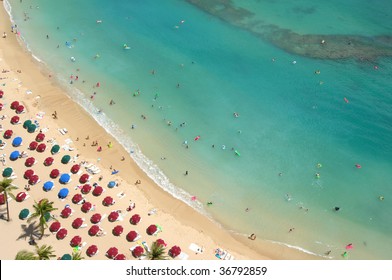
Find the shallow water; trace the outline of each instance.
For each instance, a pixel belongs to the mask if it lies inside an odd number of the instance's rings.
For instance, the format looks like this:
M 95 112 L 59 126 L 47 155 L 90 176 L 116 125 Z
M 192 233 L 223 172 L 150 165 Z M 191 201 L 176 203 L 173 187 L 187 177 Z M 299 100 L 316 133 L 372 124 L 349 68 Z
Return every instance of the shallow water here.
M 320 255 L 332 248 L 331 257 L 340 258 L 346 244 L 355 243 L 355 250 L 349 253 L 352 259 L 390 259 L 392 250 L 390 243 L 392 205 L 387 201 L 392 195 L 390 187 L 392 118 L 389 76 L 392 64 L 387 54 L 388 45 L 380 48 L 378 42 L 368 47 L 375 55 L 371 59 L 315 59 L 313 53 L 304 56 L 302 51 L 292 51 L 298 36 L 286 37 L 290 33 L 318 35 L 308 40 L 320 37 L 339 38 L 343 35 L 358 36 L 361 47 L 373 36 L 391 36 L 391 28 L 381 17 L 391 8 L 386 1 L 379 1 L 370 7 L 367 1 L 332 1 L 334 5 L 316 1 L 223 1 L 217 7 L 214 1 L 207 1 L 215 10 L 207 12 L 206 8 L 181 1 L 131 1 L 63 1 L 35 1 L 12 1 L 12 15 L 31 51 L 48 66 L 69 89 L 71 94 L 129 150 L 140 166 L 168 191 L 236 232 L 243 234 L 254 232 L 260 237 L 295 246 Z M 271 30 L 281 31 L 283 46 L 269 36 Z M 222 9 L 230 4 L 244 9 L 240 13 Z M 254 23 L 262 20 L 264 25 L 274 27 L 268 30 Z M 338 213 L 331 210 L 334 206 L 342 207 Z M 77 81 L 69 79 L 71 75 L 80 77 Z M 190 201 L 191 196 L 197 196 L 197 202 Z M 386 198 L 383 202 L 378 199 L 381 194 Z M 124 44 L 130 46 L 129 50 L 122 49 Z M 239 118 L 234 117 L 232 112 L 238 112 Z M 213 206 L 205 205 L 212 200 Z

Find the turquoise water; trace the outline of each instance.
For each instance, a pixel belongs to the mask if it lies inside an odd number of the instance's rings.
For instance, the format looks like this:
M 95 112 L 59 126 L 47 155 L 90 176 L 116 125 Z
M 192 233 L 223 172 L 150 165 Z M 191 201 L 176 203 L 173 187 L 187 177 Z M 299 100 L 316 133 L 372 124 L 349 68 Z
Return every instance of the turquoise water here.
M 119 1 L 21 1 L 10 1 L 12 8 L 12 17 L 17 24 L 25 43 L 35 56 L 45 64 L 69 90 L 70 94 L 128 149 L 138 164 L 165 189 L 238 234 L 256 233 L 258 237 L 296 247 L 318 255 L 332 249 L 329 257 L 340 259 L 347 243 L 354 243 L 355 249 L 348 254 L 351 259 L 391 259 L 392 245 L 390 235 L 392 231 L 391 216 L 392 119 L 390 75 L 392 68 L 391 58 L 329 60 L 296 55 L 295 49 L 287 53 L 259 34 L 272 24 L 276 31 L 289 29 L 300 34 L 356 35 L 365 36 L 391 36 L 391 5 L 386 1 L 378 1 L 370 6 L 367 1 L 304 1 L 233 1 L 234 6 L 245 9 L 242 14 L 218 16 L 184 1 L 158 1 L 149 0 Z M 381 53 L 377 45 L 368 52 Z M 338 213 L 331 209 L 336 206 L 342 207 Z M 130 46 L 129 50 L 122 49 L 124 44 Z M 69 79 L 78 74 L 78 81 Z M 232 112 L 239 112 L 239 117 L 235 118 Z M 384 202 L 377 199 L 381 195 L 385 197 Z M 190 196 L 198 196 L 195 203 Z M 205 205 L 212 200 L 213 206 Z

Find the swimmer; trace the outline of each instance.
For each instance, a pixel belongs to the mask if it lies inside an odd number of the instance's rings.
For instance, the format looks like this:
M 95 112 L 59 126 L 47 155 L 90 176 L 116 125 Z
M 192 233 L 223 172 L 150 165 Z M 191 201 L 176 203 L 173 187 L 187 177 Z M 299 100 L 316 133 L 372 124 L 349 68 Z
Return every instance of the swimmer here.
M 316 70 L 315 73 L 316 74 L 320 74 L 321 73 L 320 70 Z
M 315 166 L 317 166 L 317 168 L 321 168 L 322 167 L 321 163 L 319 163 Z
M 286 194 L 286 201 L 288 201 L 288 202 L 292 200 L 291 195 L 290 194 Z
M 379 196 L 379 200 L 382 201 L 384 200 L 384 196 Z
M 222 145 L 222 149 L 225 150 L 226 148 L 226 146 L 224 145 Z
M 292 64 L 296 64 L 298 62 L 294 60 L 292 63 Z
M 96 22 L 97 24 L 102 23 L 102 20 L 96 20 Z
M 76 61 L 75 57 L 72 57 L 69 59 L 73 62 L 75 62 Z
M 323 40 L 325 39 L 321 40 L 321 44 L 325 44 L 325 40 Z
M 340 207 L 336 206 L 335 205 L 334 209 L 336 212 L 340 210 Z
M 207 202 L 207 205 L 210 206 L 214 203 L 212 202 Z
M 320 178 L 320 174 L 318 173 L 316 173 L 315 176 L 318 180 Z
M 256 236 L 253 232 L 248 238 L 252 240 L 255 240 L 256 238 Z

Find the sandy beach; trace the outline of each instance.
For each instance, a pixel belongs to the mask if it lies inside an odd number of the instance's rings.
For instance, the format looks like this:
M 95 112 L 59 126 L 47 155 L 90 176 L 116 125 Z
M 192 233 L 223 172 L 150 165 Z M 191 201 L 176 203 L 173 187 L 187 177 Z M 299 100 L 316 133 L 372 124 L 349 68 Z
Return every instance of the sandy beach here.
M 0 220 L 3 249 L 0 254 L 0 259 L 14 259 L 17 252 L 23 249 L 31 251 L 35 248 L 27 243 L 34 230 L 32 226 L 17 216 L 24 207 L 32 211 L 34 202 L 47 197 L 57 209 L 53 214 L 68 232 L 64 240 L 59 240 L 48 229 L 42 240 L 35 240 L 40 245 L 52 245 L 58 258 L 73 250 L 69 243 L 73 236 L 79 235 L 85 243 L 80 251 L 86 260 L 106 260 L 105 252 L 111 247 L 115 247 L 129 259 L 135 259 L 129 249 L 144 241 L 150 245 L 160 237 L 167 243 L 167 250 L 176 245 L 182 249 L 183 259 L 196 260 L 217 260 L 215 253 L 218 248 L 229 253 L 226 257 L 238 260 L 284 259 L 316 259 L 312 255 L 287 247 L 262 241 L 262 235 L 253 241 L 244 236 L 233 235 L 205 217 L 181 201 L 174 198 L 159 187 L 134 163 L 126 150 L 110 135 L 82 108 L 71 99 L 46 69 L 32 58 L 31 54 L 22 48 L 17 40 L 17 35 L 11 32 L 9 17 L 2 6 L 0 13 L 0 33 L 7 32 L 7 38 L 0 38 L 0 87 L 4 94 L 0 102 L 4 105 L 0 115 L 6 116 L 0 122 L 3 135 L 6 130 L 12 130 L 14 135 L 9 139 L 1 138 L 6 144 L 0 152 L 4 157 L 5 161 L 1 169 L 12 167 L 15 176 L 13 184 L 19 188 L 13 193 L 26 192 L 24 188 L 28 183 L 23 174 L 29 168 L 25 166 L 25 157 L 10 162 L 10 154 L 16 150 L 25 152 L 37 162 L 31 167 L 41 180 L 27 191 L 30 197 L 21 202 L 9 201 L 10 221 Z M 99 196 L 94 196 L 90 193 L 82 196 L 95 207 L 87 213 L 81 211 L 82 205 L 72 203 L 72 197 L 82 191 L 77 187 L 83 185 L 79 181 L 82 174 L 89 174 L 89 185 L 96 183 L 104 188 L 105 192 Z M 96 213 L 107 216 L 98 224 L 105 234 L 98 237 L 89 235 L 88 231 L 91 226 L 90 217 Z M 46 150 L 42 152 L 29 149 L 29 145 L 41 130 L 45 135 Z M 62 173 L 70 173 L 72 181 L 64 186 L 59 180 L 50 178 L 49 173 L 56 168 Z M 22 127 L 25 120 L 35 121 L 40 125 L 34 133 L 30 133 Z M 128 242 L 125 237 L 130 230 L 136 230 L 142 237 L 136 242 Z M 150 224 L 159 225 L 163 230 L 156 235 L 150 235 L 145 232 Z M 10 106 L 13 101 L 17 101 L 25 107 L 24 113 L 18 114 Z M 89 258 L 86 254 L 86 249 L 91 245 L 96 245 L 100 251 L 94 256 Z M 85 228 L 73 229 L 72 223 L 75 218 L 84 218 Z M 60 212 L 68 204 L 73 211 L 72 216 L 65 218 L 60 217 Z M 119 221 L 111 222 L 106 217 L 113 211 L 121 210 Z M 69 195 L 61 201 L 58 197 L 58 191 L 65 187 L 69 189 Z M 54 189 L 46 193 L 43 189 L 43 184 L 48 181 L 54 181 Z M 101 201 L 109 195 L 116 201 L 114 205 L 104 206 Z M 133 226 L 129 221 L 134 214 L 139 214 L 142 218 L 139 224 Z M 17 135 L 23 139 L 22 147 L 12 147 L 12 141 Z M 119 236 L 113 235 L 112 229 L 121 224 L 125 231 Z M 90 165 L 96 166 L 101 172 L 92 175 L 85 168 Z M 72 175 L 70 170 L 74 164 L 81 164 L 80 172 Z M 57 143 L 61 148 L 59 154 L 51 155 L 50 150 Z M 53 157 L 54 162 L 50 167 L 43 164 L 47 157 Z M 66 164 L 61 163 L 61 158 L 65 155 L 70 155 L 71 161 Z M 16 115 L 20 118 L 19 124 L 11 124 L 10 119 Z M 6 215 L 6 205 L 0 205 L 0 213 Z M 126 210 L 132 201 L 137 206 L 131 211 Z M 107 185 L 112 181 L 119 185 L 111 188 Z M 99 142 L 98 146 L 91 145 L 94 141 Z M 147 214 L 153 209 L 157 210 L 151 215 Z M 57 120 L 51 116 L 56 111 Z M 198 247 L 202 248 L 202 252 L 193 249 Z M 112 174 L 113 170 L 119 170 L 118 174 Z M 103 151 L 96 151 L 100 145 Z M 139 179 L 141 184 L 135 184 Z

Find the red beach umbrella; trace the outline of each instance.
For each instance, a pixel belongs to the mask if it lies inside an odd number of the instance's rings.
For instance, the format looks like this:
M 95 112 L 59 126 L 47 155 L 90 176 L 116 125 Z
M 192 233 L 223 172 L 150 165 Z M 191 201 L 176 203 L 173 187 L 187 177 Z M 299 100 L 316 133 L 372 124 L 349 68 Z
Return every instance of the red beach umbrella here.
M 81 192 L 84 194 L 88 194 L 91 190 L 92 189 L 91 185 L 87 184 L 86 184 L 81 188 Z
M 113 259 L 116 260 L 126 260 L 126 256 L 123 254 L 119 254 Z
M 0 103 L 0 111 L 3 109 L 3 105 L 4 104 Z
M 121 225 L 118 225 L 114 227 L 112 231 L 113 235 L 118 236 L 120 236 L 123 232 L 124 229 L 123 228 Z
M 57 178 L 60 174 L 60 171 L 57 169 L 53 169 L 50 173 L 50 177 L 53 179 Z
M 15 109 L 17 114 L 23 113 L 24 111 L 24 106 L 23 105 L 19 105 L 19 107 L 18 105 L 16 109 Z
M 35 163 L 35 159 L 34 157 L 30 157 L 26 159 L 25 164 L 26 167 L 30 167 Z
M 104 198 L 102 203 L 103 203 L 104 206 L 108 206 L 112 205 L 114 201 L 112 197 L 110 196 L 108 196 Z
M 138 233 L 135 231 L 130 231 L 126 236 L 127 241 L 131 242 L 136 241 L 134 240 L 138 237 Z
M 76 218 L 72 223 L 72 227 L 75 229 L 77 229 L 81 227 L 83 223 L 84 222 L 82 218 Z
M 13 116 L 10 121 L 11 124 L 15 124 L 19 123 L 20 118 L 18 117 L 20 116 Z
M 72 197 L 72 202 L 75 204 L 77 204 L 82 201 L 83 197 L 81 194 L 78 193 L 76 194 Z
M 37 148 L 38 144 L 36 141 L 32 141 L 29 145 L 29 149 L 31 150 L 35 150 Z
M 36 149 L 36 151 L 41 153 L 45 151 L 46 147 L 46 144 L 44 143 L 42 143 L 38 145 Z
M 96 186 L 93 191 L 93 195 L 96 196 L 100 196 L 102 194 L 103 190 L 104 189 L 100 186 Z
M 47 166 L 48 166 L 52 165 L 54 161 L 53 157 L 47 157 L 44 161 L 44 165 Z M 37 152 L 39 147 L 39 145 L 37 148 Z
M 17 101 L 13 101 L 10 106 L 10 108 L 14 110 L 19 106 L 19 102 Z
M 4 94 L 4 91 L 2 90 L 0 90 L 0 98 L 2 98 Z
M 112 247 L 106 252 L 106 256 L 109 258 L 114 259 L 118 253 L 118 249 L 116 247 Z
M 181 249 L 180 247 L 175 245 L 176 246 L 174 246 L 169 250 L 168 254 L 173 258 L 174 258 L 181 254 Z
M 72 174 L 74 174 L 78 173 L 80 169 L 80 165 L 78 164 L 76 164 L 72 166 L 70 171 L 71 171 Z
M 83 184 L 87 183 L 88 179 L 89 181 L 89 176 L 88 174 L 85 174 L 81 175 L 81 176 L 79 180 L 80 183 Z
M 92 204 L 89 202 L 85 202 L 82 206 L 81 208 L 82 212 L 86 213 L 90 211 L 92 207 Z
M 72 211 L 73 210 L 69 207 L 65 207 L 61 212 L 60 216 L 63 218 L 67 218 L 71 215 Z
M 52 223 L 49 228 L 50 232 L 52 232 L 53 233 L 58 231 L 61 227 L 61 226 L 60 222 L 56 221 Z
M 119 213 L 117 211 L 113 211 L 109 214 L 108 218 L 110 222 L 113 222 L 117 220 L 119 216 Z
M 147 231 L 147 234 L 152 235 L 157 231 L 157 226 L 153 224 L 149 226 L 146 231 Z
M 30 179 L 31 176 L 34 175 L 34 170 L 30 169 L 27 169 L 24 173 L 24 178 L 26 179 Z
M 89 230 L 88 233 L 90 236 L 95 236 L 100 230 L 99 226 L 97 225 L 92 225 Z
M 39 180 L 39 176 L 35 174 L 33 175 L 29 178 L 28 184 L 29 183 L 31 185 L 35 185 Z
M 78 236 L 75 236 L 71 239 L 70 244 L 71 247 L 76 247 L 80 245 L 82 241 L 82 238 L 81 237 L 77 235 Z
M 140 246 L 137 246 L 133 249 L 132 254 L 135 258 L 138 258 L 143 255 L 144 251 L 144 248 Z
M 16 195 L 16 200 L 17 202 L 21 202 L 25 200 L 27 195 L 25 192 L 21 192 Z
M 65 228 L 61 228 L 58 232 L 57 230 L 56 237 L 59 241 L 60 240 L 64 239 L 67 235 L 68 232 L 67 231 Z
M 156 243 L 160 246 L 166 247 L 167 245 L 163 239 L 158 239 L 157 238 Z
M 130 223 L 134 225 L 137 225 L 141 220 L 141 219 L 140 215 L 136 214 L 134 214 L 130 219 Z
M 42 142 L 45 138 L 45 134 L 43 133 L 38 133 L 35 139 L 37 142 Z
M 97 213 L 95 213 L 90 219 L 90 221 L 91 223 L 96 224 L 100 222 L 102 218 L 101 214 Z
M 11 138 L 13 134 L 13 131 L 11 130 L 6 130 L 4 133 L 4 138 L 7 139 Z
M 98 250 L 98 247 L 96 245 L 92 245 L 88 247 L 86 251 L 87 256 L 91 257 L 97 254 Z

